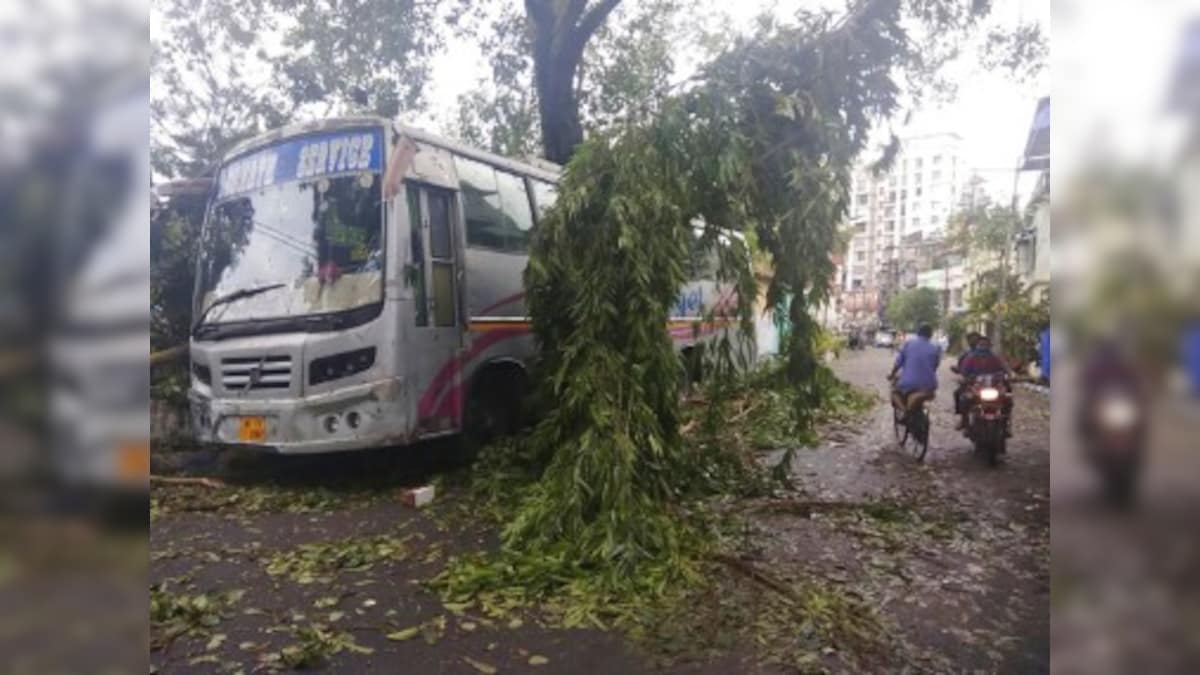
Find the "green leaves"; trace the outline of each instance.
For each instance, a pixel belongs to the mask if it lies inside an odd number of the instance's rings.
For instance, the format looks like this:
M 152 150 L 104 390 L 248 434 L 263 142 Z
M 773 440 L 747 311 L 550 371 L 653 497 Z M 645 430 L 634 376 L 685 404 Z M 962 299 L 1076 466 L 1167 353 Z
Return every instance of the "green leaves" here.
M 333 656 L 344 651 L 367 655 L 374 653 L 373 649 L 358 644 L 349 633 L 336 631 L 319 624 L 298 627 L 295 631 L 296 641 L 284 647 L 279 652 L 262 655 L 265 663 L 278 662 L 289 668 L 296 669 L 310 668 L 323 665 Z
M 274 554 L 266 563 L 266 572 L 272 576 L 288 576 L 297 583 L 306 584 L 327 580 L 340 571 L 360 571 L 365 570 L 380 562 L 405 560 L 408 556 L 407 537 L 398 537 L 391 535 L 381 535 L 374 537 L 342 540 L 301 545 L 295 549 Z M 328 599 L 318 599 L 316 607 L 321 608 Z
M 405 641 L 413 638 L 421 634 L 422 626 L 415 626 L 386 634 L 386 638 L 395 641 Z
M 927 288 L 917 288 L 902 291 L 892 298 L 887 307 L 887 317 L 893 327 L 907 331 L 916 331 L 923 323 L 934 327 L 940 323 L 941 315 L 941 299 L 937 290 Z
M 499 671 L 496 667 L 484 662 L 472 658 L 467 656 L 462 656 L 462 660 L 478 672 L 484 675 L 496 675 Z
M 208 634 L 211 629 L 219 624 L 230 607 L 239 601 L 245 592 L 239 589 L 220 594 L 212 593 L 182 594 L 171 591 L 167 582 L 150 586 L 150 599 L 151 645 L 152 649 L 162 648 L 178 637 L 191 634 Z M 215 634 L 210 639 L 208 650 L 215 649 L 225 640 L 224 634 Z

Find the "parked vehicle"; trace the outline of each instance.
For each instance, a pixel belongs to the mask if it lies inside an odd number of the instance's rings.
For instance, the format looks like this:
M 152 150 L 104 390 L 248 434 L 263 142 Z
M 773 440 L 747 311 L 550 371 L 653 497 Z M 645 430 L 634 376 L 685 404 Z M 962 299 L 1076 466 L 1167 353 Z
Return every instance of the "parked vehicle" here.
M 964 435 L 971 440 L 976 451 L 984 456 L 990 465 L 997 465 L 999 456 L 1005 453 L 1009 429 L 1012 401 L 1012 395 L 1006 376 L 1002 374 L 976 376 L 966 383 L 964 394 L 968 412 Z
M 897 344 L 893 334 L 889 331 L 881 331 L 876 332 L 874 340 L 874 346 L 880 348 L 892 348 Z
M 237 145 L 218 170 L 202 235 L 191 344 L 192 376 L 189 399 L 198 440 L 271 449 L 281 453 L 315 453 L 399 445 L 461 432 L 484 437 L 513 428 L 536 349 L 525 307 L 522 281 L 531 229 L 555 200 L 560 168 L 544 162 L 520 162 L 470 148 L 378 117 L 323 120 L 278 130 Z M 667 329 L 686 363 L 701 345 L 734 327 L 729 319 L 703 320 L 706 311 L 736 306 L 734 290 L 717 284 L 710 272 L 701 271 L 681 290 Z
M 147 301 L 150 292 L 149 251 L 150 167 L 146 110 L 150 100 L 148 87 L 133 85 L 100 108 L 87 131 L 66 186 L 59 193 L 65 204 L 63 224 L 57 231 L 49 274 L 57 299 L 48 340 L 51 373 L 49 395 L 51 450 L 46 456 L 54 476 L 73 487 L 144 499 L 148 487 L 150 458 L 147 419 L 149 380 L 147 358 L 150 313 Z

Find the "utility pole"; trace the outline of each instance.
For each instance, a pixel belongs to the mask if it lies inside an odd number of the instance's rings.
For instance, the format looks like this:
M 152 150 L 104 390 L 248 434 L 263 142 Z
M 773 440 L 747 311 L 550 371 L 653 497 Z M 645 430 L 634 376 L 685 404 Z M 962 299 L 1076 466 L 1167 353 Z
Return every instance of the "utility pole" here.
M 942 263 L 944 271 L 943 306 L 943 313 L 944 317 L 948 317 L 950 313 L 951 290 L 950 289 L 950 271 L 947 257 L 942 257 Z

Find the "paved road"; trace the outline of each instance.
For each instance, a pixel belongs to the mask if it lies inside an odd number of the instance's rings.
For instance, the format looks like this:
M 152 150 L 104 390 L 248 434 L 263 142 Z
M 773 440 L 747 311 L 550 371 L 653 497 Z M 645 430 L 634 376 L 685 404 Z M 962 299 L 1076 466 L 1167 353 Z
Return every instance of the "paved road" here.
M 161 672 L 252 671 L 265 659 L 302 644 L 303 628 L 317 624 L 332 633 L 346 633 L 372 654 L 341 650 L 325 666 L 333 671 L 479 673 L 478 662 L 505 672 L 652 673 L 655 665 L 615 633 L 547 628 L 530 619 L 515 629 L 473 614 L 455 615 L 417 581 L 436 573 L 448 556 L 489 546 L 494 531 L 451 525 L 432 512 L 407 509 L 397 499 L 399 486 L 427 478 L 409 465 L 379 457 L 332 462 L 258 463 L 224 469 L 248 482 L 237 488 L 166 488 L 154 492 L 151 573 L 158 590 L 189 596 L 240 591 L 222 607 L 217 625 L 179 638 L 151 654 Z M 892 504 L 868 517 L 857 512 L 821 514 L 765 513 L 752 522 L 750 539 L 763 567 L 785 581 L 839 589 L 866 600 L 898 641 L 871 672 L 1046 672 L 1049 661 L 1048 405 L 1044 397 L 1022 392 L 1017 404 L 1016 436 L 1004 464 L 990 468 L 953 429 L 947 394 L 935 401 L 931 449 L 923 465 L 895 447 L 885 394 L 888 351 L 850 352 L 833 365 L 840 377 L 880 393 L 880 401 L 864 419 L 828 428 L 822 447 L 799 451 L 792 469 L 798 485 L 808 499 Z M 761 672 L 746 644 L 725 655 L 676 668 L 674 672 Z M 864 672 L 842 657 L 839 644 L 824 664 L 835 672 Z M 378 557 L 365 567 L 351 563 L 329 570 L 321 560 L 350 556 Z M 385 635 L 421 624 L 427 626 L 421 637 L 396 642 Z M 261 478 L 286 468 L 291 479 L 284 485 L 264 485 Z M 532 654 L 549 658 L 548 668 L 528 665 Z
M 920 465 L 897 445 L 893 432 L 886 377 L 894 352 L 870 348 L 845 354 L 831 365 L 841 378 L 875 392 L 879 401 L 864 420 L 828 430 L 822 447 L 798 453 L 792 469 L 804 491 L 820 500 L 889 501 L 916 514 L 889 530 L 899 536 L 864 537 L 854 533 L 859 524 L 835 518 L 826 523 L 778 518 L 760 523 L 772 564 L 834 578 L 840 574 L 854 591 L 872 600 L 901 635 L 904 643 L 886 669 L 909 667 L 924 672 L 1047 672 L 1049 668 L 1049 401 L 1044 395 L 1018 390 L 1014 418 L 1014 436 L 1002 464 L 992 468 L 955 429 L 950 400 L 953 378 L 947 370 L 941 374 L 941 391 L 930 407 L 933 425 L 928 456 Z
M 1052 564 L 1056 600 L 1053 613 L 1054 672 L 1069 675 L 1088 673 L 1200 673 L 1200 647 L 1196 609 L 1200 604 L 1200 528 L 1195 524 L 1200 505 L 1200 411 L 1196 403 L 1163 395 L 1152 407 L 1152 438 L 1136 507 L 1128 512 L 1113 511 L 1100 502 L 1096 476 L 1084 462 L 1071 425 L 1079 391 L 1073 387 L 1075 365 L 1066 360 L 1057 365 L 1054 392 L 1052 496 L 1054 529 Z

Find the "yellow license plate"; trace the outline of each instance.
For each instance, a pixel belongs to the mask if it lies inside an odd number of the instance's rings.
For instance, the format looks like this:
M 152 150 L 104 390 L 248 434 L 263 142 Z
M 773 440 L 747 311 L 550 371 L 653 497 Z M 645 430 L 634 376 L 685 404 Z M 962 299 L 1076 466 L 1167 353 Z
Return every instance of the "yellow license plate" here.
M 258 416 L 251 417 L 243 417 L 240 419 L 239 432 L 239 440 L 247 442 L 261 442 L 266 440 L 266 417 Z

